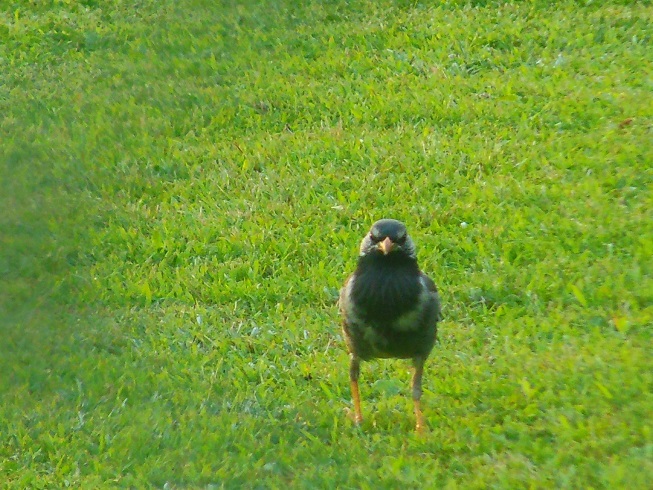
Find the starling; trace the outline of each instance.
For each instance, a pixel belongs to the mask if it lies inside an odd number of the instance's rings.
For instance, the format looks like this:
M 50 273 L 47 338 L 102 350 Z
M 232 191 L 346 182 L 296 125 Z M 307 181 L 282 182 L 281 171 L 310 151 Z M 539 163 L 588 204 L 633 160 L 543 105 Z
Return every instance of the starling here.
M 381 219 L 374 224 L 361 243 L 357 267 L 354 273 L 349 276 L 340 292 L 339 307 L 343 320 L 343 333 L 350 356 L 350 380 L 356 424 L 360 424 L 362 420 L 358 382 L 361 362 L 376 358 L 394 358 L 411 359 L 413 364 L 412 392 L 417 430 L 421 431 L 425 426 L 420 404 L 424 363 L 436 342 L 437 322 L 442 319 L 439 295 L 435 283 L 419 269 L 414 244 L 403 223 L 393 219 Z

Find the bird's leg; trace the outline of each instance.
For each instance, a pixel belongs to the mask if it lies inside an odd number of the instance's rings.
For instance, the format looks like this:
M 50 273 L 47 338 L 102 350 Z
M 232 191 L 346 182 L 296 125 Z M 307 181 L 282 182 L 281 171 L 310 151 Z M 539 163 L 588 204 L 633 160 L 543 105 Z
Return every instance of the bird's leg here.
M 425 359 L 421 357 L 413 358 L 414 372 L 412 382 L 412 394 L 416 419 L 416 431 L 421 432 L 425 429 L 425 424 L 421 408 L 422 382 L 422 376 Z
M 351 354 L 350 368 L 349 372 L 350 376 L 350 383 L 352 396 L 354 405 L 355 417 L 355 422 L 358 426 L 362 421 L 362 416 L 360 404 L 360 397 L 359 392 L 358 381 L 360 373 L 360 359 L 353 354 Z

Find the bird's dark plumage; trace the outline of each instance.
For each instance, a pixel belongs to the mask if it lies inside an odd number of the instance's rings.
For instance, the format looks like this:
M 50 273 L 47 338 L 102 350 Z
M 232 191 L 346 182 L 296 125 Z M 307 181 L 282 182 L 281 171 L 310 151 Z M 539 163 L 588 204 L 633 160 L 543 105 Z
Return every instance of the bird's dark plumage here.
M 419 405 L 421 394 L 421 379 L 424 362 L 430 353 L 436 340 L 437 323 L 441 318 L 440 302 L 436 286 L 418 267 L 414 244 L 403 223 L 390 219 L 383 219 L 376 222 L 361 242 L 357 269 L 347 280 L 340 293 L 339 305 L 343 320 L 343 332 L 351 356 L 350 375 L 357 422 L 362 420 L 358 391 L 359 361 L 377 358 L 411 358 L 415 367 L 415 374 L 413 378 L 413 395 L 418 429 L 422 429 L 423 423 Z

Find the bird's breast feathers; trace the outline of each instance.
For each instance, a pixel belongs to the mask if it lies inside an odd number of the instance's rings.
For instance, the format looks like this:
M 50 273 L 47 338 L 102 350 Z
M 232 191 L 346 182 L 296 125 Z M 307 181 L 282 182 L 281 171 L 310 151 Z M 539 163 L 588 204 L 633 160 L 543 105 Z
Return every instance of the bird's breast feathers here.
M 429 291 L 424 281 L 423 277 L 420 277 L 420 282 L 421 288 L 416 307 L 398 317 L 393 323 L 393 329 L 399 331 L 410 331 L 418 328 L 423 325 L 425 312 L 433 301 L 433 292 Z
M 407 332 L 421 328 L 425 319 L 425 315 L 434 301 L 434 295 L 438 294 L 431 291 L 425 279 L 425 275 L 419 278 L 419 288 L 417 292 L 417 298 L 413 298 L 410 302 L 414 304 L 412 307 L 396 316 L 379 319 L 374 323 L 383 323 L 389 329 L 399 332 Z M 353 299 L 353 292 L 357 278 L 354 274 L 348 278 L 340 293 L 339 306 L 341 312 L 349 324 L 362 324 L 370 322 L 370 318 L 374 319 L 374 312 L 367 311 L 364 305 L 357 304 Z

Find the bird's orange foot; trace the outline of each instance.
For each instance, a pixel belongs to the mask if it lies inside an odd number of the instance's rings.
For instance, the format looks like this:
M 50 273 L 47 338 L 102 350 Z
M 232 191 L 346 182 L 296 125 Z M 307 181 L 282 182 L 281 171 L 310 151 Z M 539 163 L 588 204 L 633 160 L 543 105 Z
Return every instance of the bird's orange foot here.
M 358 386 L 358 381 L 351 381 L 351 387 L 352 395 L 354 406 L 354 422 L 359 427 L 363 420 L 362 415 L 360 404 L 360 398 Z
M 362 416 L 358 414 L 354 413 L 356 412 L 350 409 L 351 408 L 346 408 L 345 410 L 347 418 L 351 420 L 356 427 L 358 427 L 362 424 L 363 420 Z
M 427 428 L 422 411 L 421 410 L 420 401 L 416 400 L 414 403 L 414 407 L 416 419 L 416 432 L 421 435 L 425 433 Z

